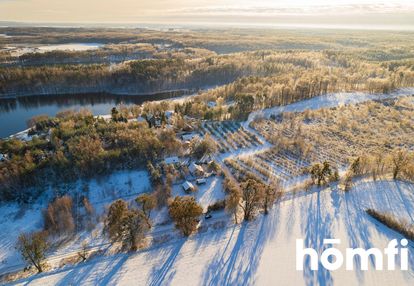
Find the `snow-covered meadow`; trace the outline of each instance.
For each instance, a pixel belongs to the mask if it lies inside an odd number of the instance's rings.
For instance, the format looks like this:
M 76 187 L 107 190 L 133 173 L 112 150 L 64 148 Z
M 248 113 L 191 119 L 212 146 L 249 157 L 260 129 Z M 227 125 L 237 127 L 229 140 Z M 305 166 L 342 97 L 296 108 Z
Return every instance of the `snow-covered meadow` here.
M 275 206 L 268 216 L 259 216 L 254 222 L 237 225 L 230 224 L 224 229 L 197 234 L 187 239 L 178 238 L 159 247 L 132 254 L 120 254 L 108 257 L 101 257 L 79 265 L 66 267 L 52 272 L 38 275 L 15 283 L 19 285 L 103 285 L 275 285 L 351 285 L 412 285 L 414 281 L 414 255 L 413 242 L 409 243 L 409 271 L 374 271 L 371 260 L 368 271 L 347 271 L 342 268 L 336 271 L 318 270 L 297 271 L 295 267 L 295 239 L 304 239 L 305 247 L 313 247 L 320 253 L 324 250 L 323 239 L 328 238 L 341 239 L 341 244 L 338 248 L 343 250 L 347 247 L 384 248 L 394 237 L 401 240 L 402 236 L 380 224 L 365 213 L 366 208 L 371 207 L 379 210 L 391 212 L 398 217 L 411 218 L 414 210 L 414 186 L 408 183 L 389 181 L 365 182 L 361 181 L 348 193 L 341 192 L 334 187 L 308 193 L 299 193 L 295 196 L 287 198 Z
M 56 194 L 51 187 L 32 205 L 4 204 L 0 205 L 0 227 L 2 231 L 0 233 L 0 274 L 7 272 L 14 269 L 21 269 L 25 265 L 15 247 L 18 235 L 23 232 L 29 232 L 43 229 L 43 223 L 42 212 L 47 206 L 48 202 L 54 198 Z M 120 171 L 104 177 L 83 182 L 79 181 L 73 184 L 66 186 L 68 194 L 83 194 L 88 197 L 90 202 L 98 216 L 104 212 L 106 206 L 116 199 L 121 198 L 127 200 L 133 200 L 140 193 L 148 191 L 150 187 L 149 178 L 146 171 Z M 100 235 L 92 236 L 93 232 L 100 232 L 102 227 L 100 223 L 92 232 L 86 231 L 80 232 L 69 242 L 50 255 L 56 255 L 78 250 L 83 241 L 87 241 L 92 246 L 101 244 L 105 241 Z
M 234 225 L 224 213 L 213 214 L 212 226 L 217 218 L 226 221 L 225 225 L 199 232 L 187 239 L 181 238 L 170 223 L 163 224 L 168 217 L 166 208 L 154 213 L 155 224 L 160 224 L 151 233 L 169 234 L 169 239 L 165 242 L 136 253 L 99 256 L 81 264 L 60 268 L 19 281 L 14 284 L 53 285 L 127 285 L 131 284 L 146 285 L 334 285 L 408 285 L 414 284 L 414 244 L 410 242 L 409 271 L 374 271 L 371 264 L 369 271 L 346 271 L 342 269 L 330 272 L 326 270 L 312 271 L 307 266 L 304 271 L 296 271 L 295 266 L 295 255 L 296 239 L 304 239 L 306 247 L 316 248 L 320 254 L 326 247 L 322 239 L 331 238 L 342 239 L 340 249 L 361 247 L 366 249 L 373 247 L 384 248 L 392 238 L 402 239 L 400 235 L 380 224 L 365 213 L 366 208 L 370 208 L 391 213 L 398 218 L 414 223 L 414 186 L 408 183 L 389 181 L 365 182 L 360 180 L 351 192 L 344 193 L 335 187 L 322 190 L 286 195 L 282 202 L 276 204 L 268 216 L 259 216 L 253 222 Z M 54 194 L 50 191 L 30 208 L 7 205 L 1 206 L 0 213 L 4 214 L 1 225 L 5 231 L 0 237 L 1 243 L 0 250 L 2 262 L 0 273 L 5 272 L 15 265 L 23 265 L 13 246 L 20 231 L 30 231 L 42 228 L 41 211 Z M 118 198 L 133 200 L 139 193 L 151 190 L 147 173 L 143 171 L 118 172 L 101 179 L 75 183 L 74 190 L 87 189 L 88 196 L 97 213 L 102 213 L 105 206 Z M 215 157 L 220 162 L 229 157 L 250 155 L 267 150 L 271 146 L 248 125 L 257 116 L 268 116 L 286 111 L 300 111 L 361 102 L 369 100 L 401 96 L 413 93 L 411 88 L 387 95 L 351 94 L 336 94 L 317 97 L 283 107 L 279 107 L 254 113 L 243 126 L 263 141 L 261 145 L 229 151 Z M 206 211 L 208 205 L 224 198 L 221 177 L 211 177 L 194 195 Z M 107 243 L 101 235 L 95 237 L 90 233 L 81 232 L 68 244 L 53 254 L 60 255 L 78 250 L 82 242 L 86 240 L 92 245 L 101 245 Z M 180 185 L 174 185 L 172 195 L 185 195 Z M 98 225 L 96 231 L 103 227 Z

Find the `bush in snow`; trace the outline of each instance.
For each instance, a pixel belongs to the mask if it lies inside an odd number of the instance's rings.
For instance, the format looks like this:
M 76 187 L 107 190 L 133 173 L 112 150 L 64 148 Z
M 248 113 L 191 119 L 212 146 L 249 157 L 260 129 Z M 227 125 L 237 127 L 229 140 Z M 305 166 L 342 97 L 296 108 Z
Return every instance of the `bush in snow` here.
M 400 221 L 394 218 L 391 214 L 379 212 L 373 209 L 367 209 L 366 211 L 369 215 L 385 225 L 390 228 L 398 232 L 407 238 L 411 240 L 414 240 L 414 226 L 410 225 L 408 222 L 404 221 Z
M 44 220 L 44 228 L 48 233 L 53 234 L 65 234 L 73 232 L 75 228 L 75 223 L 73 215 L 73 202 L 71 197 L 67 196 L 62 196 L 64 197 L 57 198 L 51 203 L 49 204 L 47 209 L 43 212 Z

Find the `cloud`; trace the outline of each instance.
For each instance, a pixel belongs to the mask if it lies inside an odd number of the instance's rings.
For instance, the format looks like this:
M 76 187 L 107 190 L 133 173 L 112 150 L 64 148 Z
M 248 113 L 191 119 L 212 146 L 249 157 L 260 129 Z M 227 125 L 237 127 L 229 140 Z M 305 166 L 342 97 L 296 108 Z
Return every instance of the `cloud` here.
M 173 15 L 194 16 L 231 15 L 249 16 L 254 15 L 260 16 L 261 15 L 312 15 L 329 15 L 336 14 L 343 15 L 366 14 L 397 13 L 401 13 L 414 12 L 414 5 L 388 4 L 381 3 L 377 4 L 354 4 L 332 5 L 318 5 L 306 6 L 302 5 L 294 6 L 247 6 L 243 7 L 221 6 L 213 6 L 173 9 L 165 12 Z
M 329 22 L 334 23 L 341 21 L 345 23 L 372 23 L 381 24 L 382 22 L 414 25 L 414 0 L 357 0 L 174 0 L 151 0 L 147 1 L 141 0 L 0 0 L 0 21 L 50 22 L 65 22 L 80 23 L 84 22 L 99 23 L 164 23 L 168 24 L 193 23 L 216 23 L 220 22 L 231 23 L 277 23 L 285 22 L 295 23 L 307 20 L 313 23 Z

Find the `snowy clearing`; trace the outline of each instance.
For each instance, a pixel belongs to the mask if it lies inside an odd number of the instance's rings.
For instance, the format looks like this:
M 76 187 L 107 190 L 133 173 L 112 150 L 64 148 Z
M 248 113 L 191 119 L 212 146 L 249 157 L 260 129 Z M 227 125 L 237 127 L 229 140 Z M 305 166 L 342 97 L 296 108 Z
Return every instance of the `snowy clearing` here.
M 28 232 L 41 230 L 43 226 L 42 210 L 46 208 L 48 203 L 55 195 L 52 190 L 48 190 L 44 194 L 36 203 L 31 206 L 14 204 L 3 204 L 0 208 L 1 217 L 0 222 L 0 226 L 2 230 L 0 234 L 0 274 L 10 271 L 12 269 L 20 269 L 25 265 L 15 247 L 18 235 L 22 232 Z M 96 212 L 97 216 L 101 215 L 104 211 L 106 206 L 118 198 L 122 198 L 128 201 L 134 200 L 138 194 L 150 190 L 150 185 L 148 175 L 146 171 L 120 171 L 100 179 L 94 179 L 83 183 L 79 181 L 67 187 L 70 189 L 69 194 L 82 194 L 88 196 L 89 200 Z M 102 224 L 98 224 L 93 231 L 82 231 L 75 235 L 72 240 L 55 251 L 50 255 L 62 254 L 80 249 L 81 244 L 85 239 L 92 246 L 101 244 L 108 241 L 100 235 Z
M 244 124 L 245 129 L 255 118 L 268 118 L 272 115 L 277 115 L 286 112 L 302 112 L 308 109 L 316 109 L 339 106 L 359 103 L 371 100 L 380 100 L 384 99 L 410 95 L 414 94 L 414 88 L 402 88 L 387 94 L 371 94 L 363 92 L 337 93 L 329 94 L 315 97 L 284 106 L 275 107 L 253 112 L 249 115 L 248 119 Z
M 16 285 L 80 285 L 131 285 L 253 285 L 318 285 L 379 285 L 411 285 L 414 281 L 414 259 L 413 242 L 409 246 L 409 271 L 373 271 L 371 263 L 369 271 L 346 271 L 342 268 L 332 272 L 324 270 L 299 272 L 295 270 L 295 241 L 299 238 L 304 239 L 306 247 L 313 247 L 321 252 L 325 249 L 321 241 L 325 238 L 337 238 L 342 240 L 339 249 L 343 250 L 347 247 L 384 248 L 390 240 L 403 237 L 375 221 L 364 212 L 367 206 L 391 212 L 395 215 L 405 217 L 414 210 L 414 185 L 405 183 L 390 181 L 379 182 L 359 182 L 351 192 L 345 193 L 335 190 L 327 189 L 284 201 L 276 205 L 268 216 L 260 216 L 252 223 L 232 226 L 223 230 L 196 235 L 188 239 L 179 239 L 174 242 L 155 249 L 134 254 L 121 254 L 109 257 L 99 258 L 77 266 L 64 268 L 53 272 L 34 276 L 16 283 Z

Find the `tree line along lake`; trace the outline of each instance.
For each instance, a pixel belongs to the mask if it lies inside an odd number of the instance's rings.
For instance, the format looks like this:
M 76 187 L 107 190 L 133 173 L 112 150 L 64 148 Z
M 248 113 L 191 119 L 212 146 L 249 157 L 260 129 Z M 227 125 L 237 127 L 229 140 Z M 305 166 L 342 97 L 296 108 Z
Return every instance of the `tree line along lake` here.
M 141 104 L 147 101 L 152 101 L 168 99 L 188 94 L 190 94 L 190 91 L 183 90 L 181 91 L 172 91 L 143 95 L 121 95 L 105 93 L 73 94 L 43 95 L 20 96 L 4 98 L 0 98 L 0 120 L 1 124 L 0 133 L 0 138 L 7 137 L 28 128 L 27 121 L 34 116 L 46 114 L 50 116 L 55 116 L 58 112 L 69 109 L 73 110 L 88 109 L 95 115 L 100 115 L 109 114 L 111 109 L 115 106 L 120 105 L 128 105 Z

